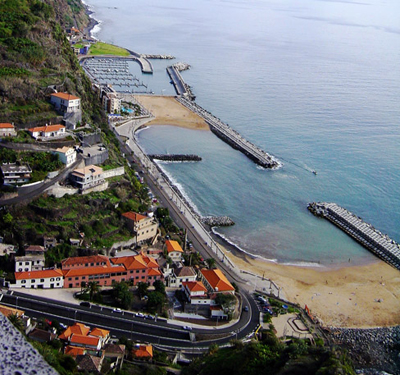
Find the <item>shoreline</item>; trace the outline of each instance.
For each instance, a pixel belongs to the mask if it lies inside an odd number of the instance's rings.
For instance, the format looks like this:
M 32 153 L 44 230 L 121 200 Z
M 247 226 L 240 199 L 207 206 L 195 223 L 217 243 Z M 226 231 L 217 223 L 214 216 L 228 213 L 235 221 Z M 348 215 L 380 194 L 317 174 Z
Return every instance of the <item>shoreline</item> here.
M 264 275 L 275 282 L 281 288 L 285 298 L 295 303 L 299 303 L 301 307 L 308 306 L 313 314 L 326 326 L 349 328 L 368 328 L 386 326 L 395 326 L 400 324 L 400 304 L 399 300 L 400 282 L 400 276 L 397 270 L 380 261 L 365 265 L 347 265 L 343 263 L 329 267 L 305 267 L 301 265 L 285 265 L 248 254 L 238 249 L 231 251 L 227 250 L 224 244 L 221 248 L 229 259 L 242 270 L 264 277 Z M 196 129 L 190 126 L 182 126 L 187 122 L 184 115 L 181 119 L 181 123 L 177 125 L 177 120 L 165 117 L 165 122 L 156 117 L 145 125 L 166 125 L 186 127 Z M 89 6 L 85 5 L 89 18 L 92 19 L 90 33 L 99 22 L 92 17 Z M 251 278 L 246 278 L 251 284 Z M 258 287 L 265 288 L 261 285 L 254 286 Z M 168 97 L 175 101 L 174 97 Z

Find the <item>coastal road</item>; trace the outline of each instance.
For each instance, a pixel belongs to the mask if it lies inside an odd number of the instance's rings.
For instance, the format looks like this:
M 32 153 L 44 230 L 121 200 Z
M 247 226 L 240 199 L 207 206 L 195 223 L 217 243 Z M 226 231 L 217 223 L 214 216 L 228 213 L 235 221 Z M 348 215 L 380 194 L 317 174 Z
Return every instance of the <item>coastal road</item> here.
M 248 312 L 243 313 L 240 320 L 233 326 L 225 327 L 221 325 L 218 329 L 206 327 L 202 328 L 194 328 L 190 333 L 181 327 L 170 324 L 165 319 L 159 318 L 155 321 L 136 317 L 134 312 L 123 311 L 114 313 L 111 308 L 92 304 L 89 308 L 35 296 L 13 291 L 13 294 L 2 294 L 1 303 L 7 305 L 16 307 L 25 311 L 26 315 L 40 319 L 45 318 L 51 321 L 55 319 L 64 324 L 70 325 L 77 321 L 90 326 L 95 326 L 110 330 L 112 336 L 119 337 L 124 336 L 133 340 L 148 342 L 167 348 L 177 348 L 199 350 L 206 350 L 213 342 L 223 345 L 228 343 L 234 337 L 239 339 L 244 338 L 252 332 L 253 328 L 249 323 L 253 320 L 251 307 Z M 197 337 L 201 337 L 201 341 L 196 341 Z M 255 304 L 254 300 L 249 303 Z

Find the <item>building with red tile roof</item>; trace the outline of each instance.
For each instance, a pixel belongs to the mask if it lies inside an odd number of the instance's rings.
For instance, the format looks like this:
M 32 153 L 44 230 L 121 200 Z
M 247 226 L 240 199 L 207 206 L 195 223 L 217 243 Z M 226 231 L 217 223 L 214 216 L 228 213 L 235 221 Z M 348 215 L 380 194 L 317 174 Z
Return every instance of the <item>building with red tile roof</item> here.
M 108 257 L 101 255 L 91 255 L 93 256 L 72 257 L 62 260 L 61 265 L 62 263 L 62 269 L 64 270 L 80 268 L 84 268 L 98 266 L 111 266 L 110 262 Z
M 212 293 L 229 293 L 234 294 L 235 290 L 231 283 L 228 280 L 221 270 L 217 269 L 201 269 L 199 275 L 207 289 Z
M 79 347 L 83 347 L 87 349 L 96 350 L 100 350 L 102 346 L 102 341 L 100 337 L 77 335 L 79 334 L 74 334 L 70 337 L 69 341 L 71 345 Z
M 149 359 L 153 358 L 153 349 L 152 345 L 138 345 L 132 349 L 132 353 L 134 357 L 142 359 Z
M 32 137 L 36 139 L 39 138 L 50 138 L 59 137 L 65 135 L 65 126 L 58 124 L 56 125 L 48 125 L 37 127 L 29 128 L 28 131 Z
M 65 331 L 60 334 L 59 339 L 62 340 L 69 340 L 73 334 L 86 336 L 87 335 L 88 335 L 90 331 L 90 327 L 84 325 L 84 324 L 75 322 L 72 326 L 67 327 Z
M 166 246 L 168 255 L 174 262 L 180 262 L 182 258 L 183 252 L 183 250 L 178 242 L 174 240 L 168 240 L 165 242 Z
M 79 168 L 70 173 L 69 177 L 72 183 L 82 191 L 95 187 L 104 183 L 105 182 L 103 170 L 102 168 L 94 165 L 88 165 L 83 168 Z
M 122 214 L 123 219 L 124 218 L 128 228 L 134 235 L 136 240 L 136 243 L 139 244 L 149 240 L 153 240 L 156 238 L 158 227 L 158 223 L 154 217 L 145 216 L 138 213 L 132 212 L 127 212 Z
M 0 137 L 4 137 L 15 136 L 17 135 L 17 133 L 13 124 L 9 123 L 0 123 Z
M 15 287 L 20 288 L 43 288 L 41 289 L 50 288 L 63 288 L 63 272 L 59 269 L 50 269 L 48 270 L 42 270 L 23 272 L 14 272 L 16 282 Z
M 86 353 L 86 349 L 82 347 L 78 347 L 70 345 L 67 345 L 64 350 L 64 354 L 72 356 L 74 358 L 75 358 L 79 355 L 83 355 Z

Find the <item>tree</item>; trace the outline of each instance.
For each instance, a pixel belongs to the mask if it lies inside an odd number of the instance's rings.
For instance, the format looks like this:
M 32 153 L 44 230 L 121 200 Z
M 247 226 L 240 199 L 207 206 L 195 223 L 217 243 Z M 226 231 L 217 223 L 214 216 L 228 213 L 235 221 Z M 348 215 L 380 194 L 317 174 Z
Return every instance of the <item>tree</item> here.
M 125 309 L 129 309 L 131 306 L 133 298 L 133 296 L 129 289 L 129 286 L 123 281 L 119 282 L 113 282 L 113 295 L 116 300 L 119 304 L 119 305 Z
M 214 258 L 209 258 L 205 260 L 207 261 L 206 262 L 208 269 L 212 269 L 215 268 L 216 264 L 216 262 Z
M 230 294 L 219 293 L 214 301 L 222 307 L 225 313 L 229 316 L 231 315 L 235 305 L 236 299 L 234 295 Z
M 136 284 L 138 292 L 139 293 L 139 297 L 142 298 L 147 294 L 148 288 L 148 284 L 144 282 L 140 282 Z
M 155 291 L 158 292 L 163 293 L 161 294 L 165 295 L 165 287 L 164 283 L 160 280 L 156 280 L 153 284 L 154 288 L 155 286 Z
M 98 293 L 100 292 L 100 287 L 97 282 L 93 281 L 89 282 L 87 285 L 86 293 L 87 291 L 89 294 L 89 301 L 93 301 L 94 296 Z
M 10 314 L 8 317 L 9 320 L 19 331 L 23 331 L 23 322 L 20 316 L 19 317 L 17 313 L 13 314 Z
M 150 312 L 154 313 L 157 312 L 161 312 L 161 311 L 166 299 L 165 295 L 157 291 L 153 291 L 148 294 L 148 299 L 147 306 Z

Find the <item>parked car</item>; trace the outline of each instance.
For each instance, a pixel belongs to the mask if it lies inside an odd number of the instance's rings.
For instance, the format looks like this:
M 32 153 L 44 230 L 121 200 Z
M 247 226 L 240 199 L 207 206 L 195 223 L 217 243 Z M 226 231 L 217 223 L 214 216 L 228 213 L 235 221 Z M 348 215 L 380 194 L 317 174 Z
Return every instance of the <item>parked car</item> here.
M 136 313 L 135 315 L 136 317 L 145 318 L 145 315 L 142 313 Z
M 91 306 L 90 302 L 84 301 L 80 303 L 80 306 L 86 307 L 90 307 Z
M 192 327 L 190 326 L 183 326 L 184 331 L 185 330 L 192 331 Z
M 156 318 L 152 315 L 148 314 L 146 315 L 145 316 L 146 319 L 154 320 Z
M 122 313 L 122 310 L 119 308 L 115 308 L 111 311 L 114 313 Z
M 248 306 L 244 306 L 243 311 L 248 312 L 249 311 L 249 307 Z

